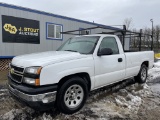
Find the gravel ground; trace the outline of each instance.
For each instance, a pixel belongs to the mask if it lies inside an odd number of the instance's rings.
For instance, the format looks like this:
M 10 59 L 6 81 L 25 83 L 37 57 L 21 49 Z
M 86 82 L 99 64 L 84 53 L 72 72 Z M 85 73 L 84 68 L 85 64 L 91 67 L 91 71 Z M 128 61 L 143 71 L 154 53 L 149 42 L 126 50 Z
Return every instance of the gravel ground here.
M 5 120 L 33 120 L 31 119 L 38 120 L 50 120 L 55 119 L 64 120 L 68 120 L 72 119 L 77 120 L 77 119 L 81 120 L 82 119 L 87 120 L 85 119 L 92 120 L 111 120 L 122 119 L 131 120 L 129 119 L 136 120 L 136 119 L 143 120 L 158 120 L 160 116 L 160 67 L 156 67 L 149 71 L 148 81 L 147 79 L 147 84 L 139 85 L 133 81 L 135 80 L 133 79 L 129 79 L 114 85 L 105 87 L 101 89 L 91 92 L 85 105 L 80 111 L 72 115 L 65 115 L 61 113 L 57 110 L 55 109 L 44 112 L 39 112 L 32 109 L 23 105 L 18 102 L 13 100 L 9 94 L 7 89 L 5 85 L 6 79 L 6 77 L 2 77 L 7 75 L 7 71 L 2 73 L 1 71 L 0 74 L 1 78 L 0 81 L 0 119 Z

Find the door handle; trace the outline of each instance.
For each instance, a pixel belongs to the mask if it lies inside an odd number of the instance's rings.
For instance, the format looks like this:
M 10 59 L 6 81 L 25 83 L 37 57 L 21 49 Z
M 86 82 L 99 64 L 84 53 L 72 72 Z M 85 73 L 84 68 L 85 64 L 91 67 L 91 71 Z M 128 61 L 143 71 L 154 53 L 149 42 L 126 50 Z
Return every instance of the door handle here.
M 118 62 L 122 62 L 124 60 L 122 58 L 118 58 Z

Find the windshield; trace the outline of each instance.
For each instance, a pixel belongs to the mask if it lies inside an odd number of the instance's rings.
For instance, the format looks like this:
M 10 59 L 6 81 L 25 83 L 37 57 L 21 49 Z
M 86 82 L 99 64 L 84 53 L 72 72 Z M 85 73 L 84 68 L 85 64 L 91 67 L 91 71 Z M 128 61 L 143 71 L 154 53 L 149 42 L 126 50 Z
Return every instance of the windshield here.
M 84 36 L 80 37 L 74 37 L 67 40 L 63 45 L 59 47 L 57 51 L 65 51 L 78 52 L 82 54 L 93 54 L 94 50 L 99 38 L 101 37 L 98 36 Z

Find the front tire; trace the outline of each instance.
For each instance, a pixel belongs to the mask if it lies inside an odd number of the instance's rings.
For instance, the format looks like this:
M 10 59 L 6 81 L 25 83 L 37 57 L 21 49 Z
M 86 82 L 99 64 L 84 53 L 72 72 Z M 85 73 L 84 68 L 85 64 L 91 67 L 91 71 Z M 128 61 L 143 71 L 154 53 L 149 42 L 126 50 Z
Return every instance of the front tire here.
M 145 83 L 147 78 L 148 72 L 148 70 L 145 64 L 142 64 L 142 65 L 138 74 L 135 78 L 136 81 L 141 84 Z
M 87 83 L 81 78 L 77 76 L 73 77 L 72 77 L 67 80 L 61 87 L 58 92 L 57 97 L 57 107 L 60 111 L 61 112 L 67 114 L 72 114 L 78 111 L 83 107 L 86 100 L 88 96 L 88 90 Z

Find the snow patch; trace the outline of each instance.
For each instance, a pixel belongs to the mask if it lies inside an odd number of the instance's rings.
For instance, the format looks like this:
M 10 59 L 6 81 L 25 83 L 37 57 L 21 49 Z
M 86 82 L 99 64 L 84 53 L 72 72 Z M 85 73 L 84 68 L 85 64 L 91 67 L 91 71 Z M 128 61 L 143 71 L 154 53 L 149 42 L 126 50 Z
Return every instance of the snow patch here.
M 51 115 L 48 115 L 45 113 L 43 114 L 41 119 L 44 120 L 52 120 L 52 119 Z
M 160 61 L 154 63 L 154 67 L 156 67 L 160 68 Z
M 9 90 L 6 89 L 0 89 L 0 92 L 5 92 Z
M 6 94 L 2 93 L 1 92 L 0 96 L 4 96 Z
M 116 102 L 117 105 L 121 107 L 127 107 L 130 111 L 134 111 L 137 112 L 139 108 L 139 107 L 141 104 L 142 99 L 140 97 L 136 96 L 133 95 L 129 93 L 126 97 L 126 99 L 121 96 L 117 96 L 117 98 L 115 98 Z
M 12 110 L 8 112 L 2 116 L 1 116 L 3 120 L 11 120 L 15 119 L 16 116 L 22 113 L 22 110 L 20 109 L 12 109 Z
M 157 61 L 159 62 L 154 63 L 154 67 L 148 71 L 148 77 L 147 82 L 153 81 L 152 80 L 157 78 L 160 77 L 160 61 Z

